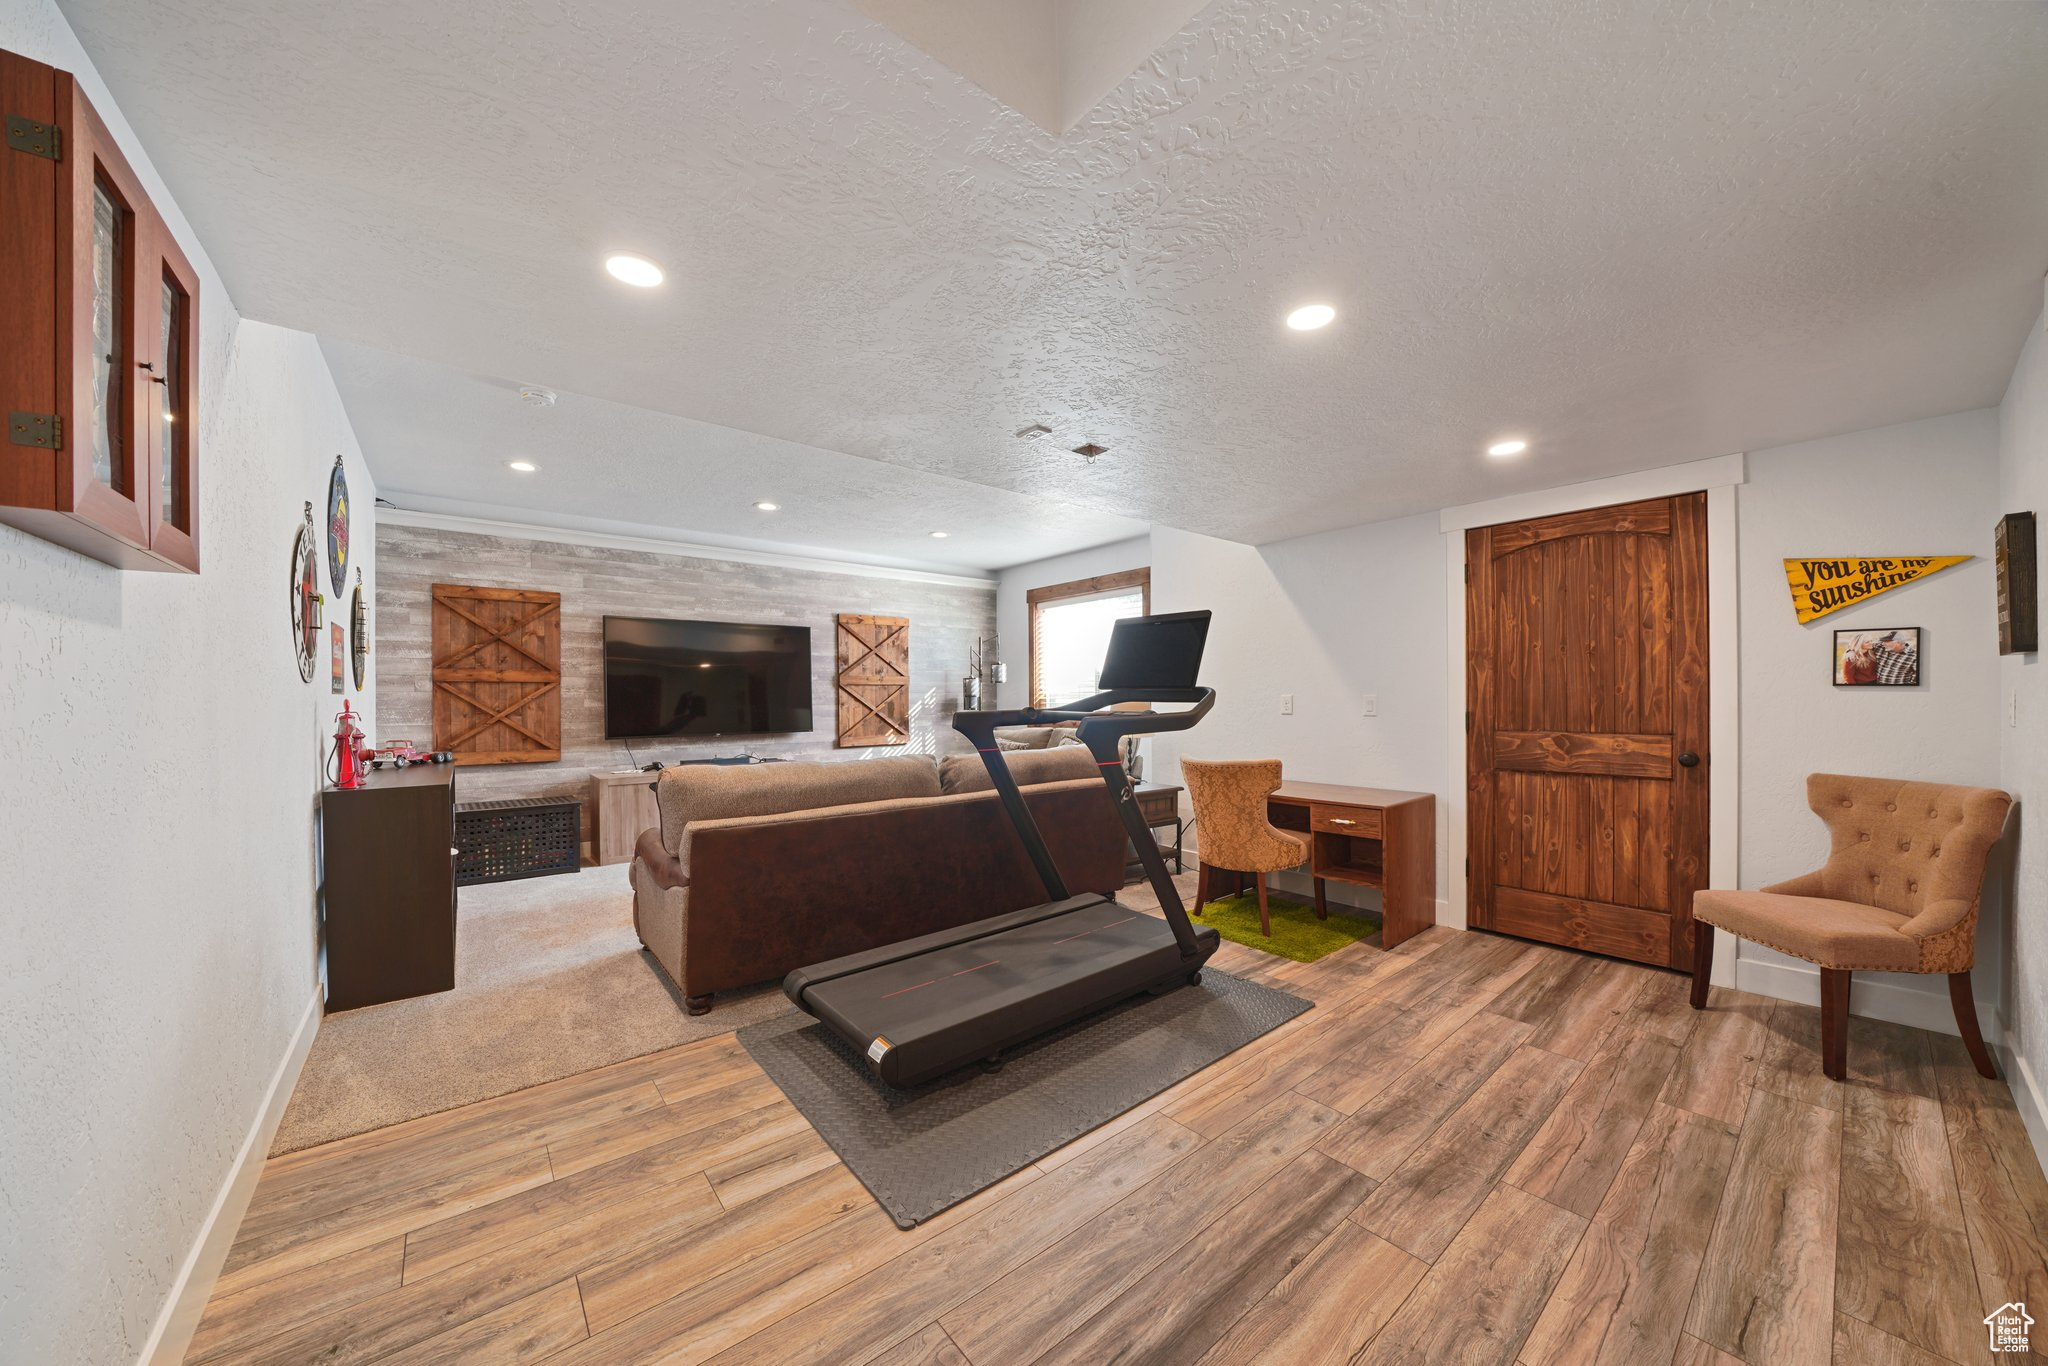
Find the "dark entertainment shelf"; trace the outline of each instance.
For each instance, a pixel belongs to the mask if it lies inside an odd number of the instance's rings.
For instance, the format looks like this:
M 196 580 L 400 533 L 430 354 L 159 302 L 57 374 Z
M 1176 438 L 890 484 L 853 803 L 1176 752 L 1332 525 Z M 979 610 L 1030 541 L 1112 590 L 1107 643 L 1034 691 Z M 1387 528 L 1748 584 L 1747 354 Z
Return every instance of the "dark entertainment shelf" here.
M 327 1010 L 331 1012 L 451 990 L 454 985 L 456 930 L 454 858 L 454 765 L 427 765 L 371 772 L 360 789 L 325 789 L 321 798 L 323 902 L 328 972 Z

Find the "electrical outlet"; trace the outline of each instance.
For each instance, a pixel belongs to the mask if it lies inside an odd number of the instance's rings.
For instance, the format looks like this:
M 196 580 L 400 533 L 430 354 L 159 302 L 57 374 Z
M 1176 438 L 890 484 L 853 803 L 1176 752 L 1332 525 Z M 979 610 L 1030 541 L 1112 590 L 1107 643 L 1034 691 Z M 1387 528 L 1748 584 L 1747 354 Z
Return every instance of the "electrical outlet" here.
M 1362 710 L 1362 715 L 1366 717 L 1376 717 L 1378 713 L 1377 696 L 1368 694 L 1363 697 Z
M 1294 695 L 1290 693 L 1280 695 L 1280 715 L 1292 715 L 1294 711 Z

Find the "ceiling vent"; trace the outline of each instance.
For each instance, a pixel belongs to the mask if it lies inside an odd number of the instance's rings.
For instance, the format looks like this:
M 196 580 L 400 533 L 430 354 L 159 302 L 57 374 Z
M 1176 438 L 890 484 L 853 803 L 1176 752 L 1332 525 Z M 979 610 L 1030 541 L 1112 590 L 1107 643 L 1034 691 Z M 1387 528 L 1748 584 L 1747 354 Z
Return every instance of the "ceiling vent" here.
M 1015 434 L 1018 438 L 1034 440 L 1051 434 L 1051 428 L 1044 424 L 1035 422 L 1017 430 Z
M 1073 453 L 1081 456 L 1088 462 L 1092 464 L 1097 457 L 1107 453 L 1108 448 L 1090 442 L 1073 448 Z

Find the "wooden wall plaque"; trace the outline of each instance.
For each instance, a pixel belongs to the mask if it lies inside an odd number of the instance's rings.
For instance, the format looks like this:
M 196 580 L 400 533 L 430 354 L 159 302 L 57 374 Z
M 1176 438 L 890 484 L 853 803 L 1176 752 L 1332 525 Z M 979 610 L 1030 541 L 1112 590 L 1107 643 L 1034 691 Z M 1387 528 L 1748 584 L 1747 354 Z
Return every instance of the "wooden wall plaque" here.
M 907 744 L 909 737 L 909 693 L 908 618 L 842 614 L 836 616 L 836 659 L 837 745 L 841 748 Z
M 560 757 L 560 597 L 559 593 L 499 588 L 438 584 L 432 586 L 431 673 L 434 748 L 453 751 L 458 764 L 469 765 L 558 761 Z
M 2004 515 L 1996 526 L 1994 551 L 2000 654 L 2029 653 L 2039 649 L 2039 604 L 2036 517 L 2032 511 Z

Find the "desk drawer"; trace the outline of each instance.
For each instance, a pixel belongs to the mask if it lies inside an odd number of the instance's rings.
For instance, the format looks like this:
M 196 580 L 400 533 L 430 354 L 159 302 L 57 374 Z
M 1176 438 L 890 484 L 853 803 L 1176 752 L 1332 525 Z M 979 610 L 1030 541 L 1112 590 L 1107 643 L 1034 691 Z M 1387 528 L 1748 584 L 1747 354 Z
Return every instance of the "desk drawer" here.
M 1314 805 L 1310 809 L 1310 828 L 1317 832 L 1375 838 L 1382 835 L 1382 812 L 1378 808 Z

